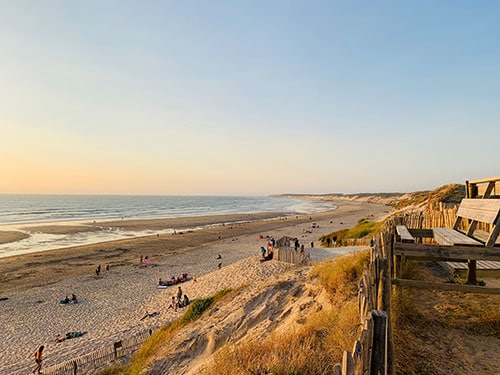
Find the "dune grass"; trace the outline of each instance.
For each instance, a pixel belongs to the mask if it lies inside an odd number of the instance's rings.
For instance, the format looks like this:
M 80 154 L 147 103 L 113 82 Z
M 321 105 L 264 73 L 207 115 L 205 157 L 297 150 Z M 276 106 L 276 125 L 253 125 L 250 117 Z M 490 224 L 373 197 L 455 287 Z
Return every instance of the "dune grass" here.
M 284 375 L 301 374 L 305 375 L 314 374 L 330 374 L 335 364 L 341 362 L 343 351 L 351 347 L 358 334 L 359 322 L 356 294 L 356 287 L 359 276 L 368 259 L 368 252 L 365 251 L 321 263 L 315 266 L 311 273 L 312 279 L 318 280 L 320 285 L 325 288 L 334 303 L 331 308 L 326 308 L 308 316 L 304 323 L 289 330 L 284 334 L 271 333 L 270 336 L 260 341 L 245 341 L 235 345 L 227 345 L 218 351 L 209 367 L 204 370 L 203 374 L 210 375 L 249 374 L 267 374 Z

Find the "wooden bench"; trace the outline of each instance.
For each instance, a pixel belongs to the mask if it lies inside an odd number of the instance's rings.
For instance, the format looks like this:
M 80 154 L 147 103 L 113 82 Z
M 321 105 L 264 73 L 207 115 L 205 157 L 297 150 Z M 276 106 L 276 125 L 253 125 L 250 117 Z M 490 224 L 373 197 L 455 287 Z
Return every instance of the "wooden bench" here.
M 415 243 L 415 239 L 414 238 L 406 226 L 402 225 L 398 225 L 397 227 L 396 225 L 396 232 L 399 238 L 399 241 L 405 243 Z
M 459 245 L 464 246 L 476 246 L 493 247 L 500 232 L 500 199 L 472 199 L 464 198 L 461 203 L 457 211 L 457 218 L 453 228 L 433 228 L 433 234 L 434 238 L 439 244 L 453 246 Z M 486 223 L 491 225 L 491 229 L 486 240 L 482 241 L 473 235 L 479 222 Z M 462 232 L 459 228 L 464 219 L 469 219 L 466 230 Z

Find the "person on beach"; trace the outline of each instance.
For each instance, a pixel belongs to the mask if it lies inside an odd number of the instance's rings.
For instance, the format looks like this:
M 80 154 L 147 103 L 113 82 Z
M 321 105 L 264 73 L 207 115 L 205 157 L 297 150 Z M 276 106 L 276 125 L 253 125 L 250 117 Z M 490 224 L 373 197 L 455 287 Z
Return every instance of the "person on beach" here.
M 190 303 L 190 301 L 187 295 L 185 294 L 184 293 L 183 306 L 188 306 Z
M 171 302 L 168 308 L 169 309 L 171 308 L 175 310 L 176 312 L 177 310 L 177 306 L 175 298 L 175 296 L 172 296 Z
M 221 269 L 222 265 L 222 262 L 219 262 L 218 267 L 218 269 Z
M 263 258 L 264 258 L 266 254 L 266 250 L 262 245 L 261 250 L 261 254 Z
M 44 348 L 44 345 L 42 345 L 36 350 L 35 355 L 36 368 L 32 371 L 34 375 L 37 371 L 39 375 L 40 373 L 41 375 L 42 361 L 42 356 Z
M 78 300 L 75 294 L 72 294 L 72 296 L 71 300 L 74 304 L 78 303 Z
M 181 305 L 182 297 L 183 293 L 181 288 L 179 285 L 177 295 L 177 302 L 179 306 Z

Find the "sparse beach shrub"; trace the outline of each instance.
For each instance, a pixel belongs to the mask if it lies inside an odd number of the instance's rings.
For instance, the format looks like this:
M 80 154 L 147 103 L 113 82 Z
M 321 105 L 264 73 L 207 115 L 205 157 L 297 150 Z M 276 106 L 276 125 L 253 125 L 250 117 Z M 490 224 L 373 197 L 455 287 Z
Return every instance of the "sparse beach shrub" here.
M 378 222 L 372 221 L 367 218 L 359 220 L 356 226 L 350 229 L 344 229 L 330 233 L 330 234 L 320 237 L 320 240 L 323 246 L 336 246 L 334 243 L 334 238 L 336 238 L 336 244 L 342 246 L 347 245 L 347 239 L 359 239 L 371 236 L 378 232 L 380 227 L 380 223 Z

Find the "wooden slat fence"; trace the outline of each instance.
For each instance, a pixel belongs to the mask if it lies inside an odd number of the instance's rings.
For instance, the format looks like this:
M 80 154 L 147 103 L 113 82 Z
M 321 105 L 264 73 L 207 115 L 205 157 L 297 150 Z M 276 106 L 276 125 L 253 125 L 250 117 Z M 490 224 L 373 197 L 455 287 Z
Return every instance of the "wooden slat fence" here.
M 47 375 L 69 375 L 88 374 L 106 366 L 110 365 L 113 361 L 122 356 L 131 354 L 137 350 L 146 340 L 152 333 L 152 328 L 139 334 L 125 338 L 114 343 L 103 347 L 100 349 L 50 367 L 44 368 L 43 373 Z
M 311 254 L 307 251 L 302 252 L 299 250 L 296 251 L 293 247 L 289 247 L 285 246 L 286 247 L 280 247 L 275 249 L 273 259 L 283 262 L 299 265 L 303 265 L 308 264 L 311 260 Z
M 375 246 L 371 248 L 371 257 L 369 265 L 364 269 L 362 277 L 359 282 L 358 302 L 361 330 L 357 339 L 354 343 L 352 351 L 344 351 L 342 363 L 336 365 L 334 371 L 335 375 L 359 375 L 372 374 L 376 375 L 389 374 L 394 375 L 392 330 L 390 317 L 391 295 L 391 279 L 390 274 L 391 260 L 390 256 L 393 236 L 392 224 L 388 224 L 386 229 L 380 233 L 379 237 L 375 242 Z

